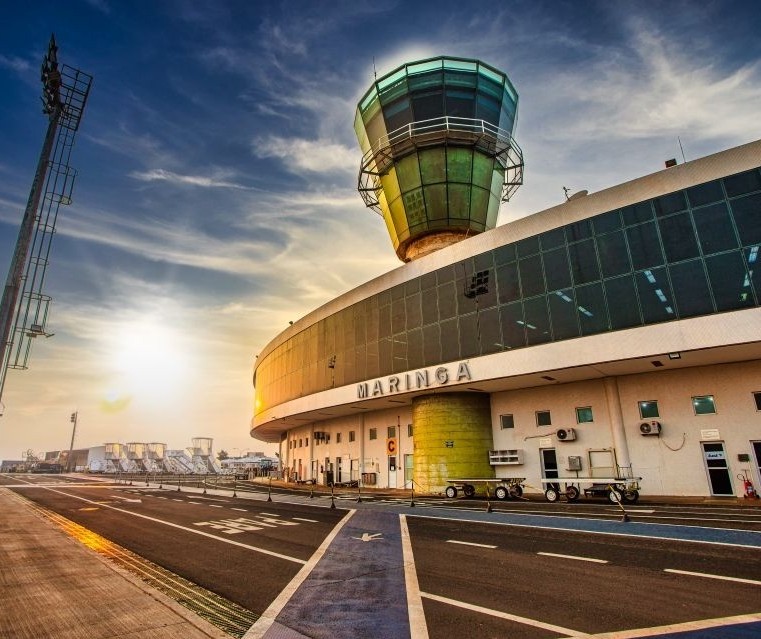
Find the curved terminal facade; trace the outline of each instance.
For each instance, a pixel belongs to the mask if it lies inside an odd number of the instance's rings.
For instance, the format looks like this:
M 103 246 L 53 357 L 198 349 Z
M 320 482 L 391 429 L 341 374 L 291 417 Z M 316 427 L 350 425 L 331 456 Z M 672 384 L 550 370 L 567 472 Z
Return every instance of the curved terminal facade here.
M 280 443 L 280 454 L 289 478 L 323 483 L 360 481 L 368 485 L 441 493 L 451 478 L 519 477 L 535 488 L 545 479 L 576 474 L 581 477 L 608 476 L 620 467 L 633 469 L 645 494 L 702 495 L 741 495 L 743 470 L 755 483 L 761 481 L 761 267 L 761 140 L 563 203 L 424 255 L 333 300 L 293 324 L 269 343 L 256 359 L 253 438 Z M 509 180 L 503 169 L 501 190 Z

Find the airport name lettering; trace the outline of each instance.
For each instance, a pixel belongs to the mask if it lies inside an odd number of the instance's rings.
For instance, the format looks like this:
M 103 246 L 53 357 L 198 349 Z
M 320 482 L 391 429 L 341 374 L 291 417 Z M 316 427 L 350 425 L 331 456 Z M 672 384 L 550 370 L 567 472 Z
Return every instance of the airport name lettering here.
M 428 369 L 421 370 L 398 376 L 390 376 L 384 380 L 379 378 L 373 382 L 362 382 L 357 385 L 357 395 L 359 399 L 374 397 L 406 391 L 430 387 L 432 383 L 444 385 L 450 382 L 451 376 L 449 369 L 443 366 L 435 369 L 432 375 Z M 457 371 L 454 378 L 457 383 L 464 380 L 470 381 L 472 377 L 467 362 L 460 362 L 457 366 Z

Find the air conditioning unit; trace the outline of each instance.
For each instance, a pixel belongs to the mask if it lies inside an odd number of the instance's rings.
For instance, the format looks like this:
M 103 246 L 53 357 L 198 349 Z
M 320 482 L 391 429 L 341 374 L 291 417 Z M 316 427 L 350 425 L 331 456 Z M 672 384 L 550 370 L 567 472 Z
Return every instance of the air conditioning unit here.
M 576 439 L 576 432 L 574 428 L 561 428 L 556 431 L 556 436 L 559 441 L 572 441 Z
M 661 431 L 661 426 L 660 422 L 656 421 L 642 422 L 639 427 L 641 435 L 645 436 L 649 435 L 653 435 L 658 436 Z

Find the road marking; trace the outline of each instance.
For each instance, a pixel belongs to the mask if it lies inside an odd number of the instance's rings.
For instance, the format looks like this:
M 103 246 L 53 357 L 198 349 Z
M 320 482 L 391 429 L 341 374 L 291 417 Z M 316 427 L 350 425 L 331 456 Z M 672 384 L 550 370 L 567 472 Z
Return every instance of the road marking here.
M 123 509 L 115 506 L 107 505 L 103 505 L 103 507 L 132 516 L 136 517 L 209 538 L 224 543 L 230 544 L 256 552 L 281 559 L 291 562 L 303 565 L 308 564 L 304 560 L 229 539 L 210 533 L 146 515 L 138 512 Z M 61 490 L 56 490 L 52 488 L 47 488 L 48 491 L 63 495 L 70 498 L 93 504 L 99 503 L 87 498 L 67 493 Z
M 270 513 L 264 512 L 260 512 L 259 514 L 268 516 L 273 517 L 278 517 L 281 515 L 277 514 Z
M 610 563 L 606 560 L 594 558 L 562 554 L 546 552 L 537 552 L 538 555 L 560 558 L 570 559 L 583 561 L 597 563 L 605 564 Z
M 312 523 L 319 523 L 318 520 L 309 519 L 305 518 L 297 517 L 292 517 L 292 519 L 305 522 Z
M 411 639 L 428 639 L 427 628 L 416 571 L 410 536 L 405 515 L 399 515 L 406 589 L 408 613 Z
M 360 537 L 353 537 L 353 539 L 360 540 L 364 542 L 374 541 L 378 540 L 378 541 L 382 540 L 382 533 L 377 533 L 371 534 L 366 532 Z
M 186 502 L 189 504 L 199 505 L 203 505 L 202 502 L 190 501 Z M 179 499 L 178 501 L 180 501 Z
M 172 501 L 179 502 L 184 502 L 184 500 L 183 499 L 173 498 Z
M 692 630 L 699 630 L 746 623 L 761 622 L 761 613 L 751 614 L 720 618 L 707 619 L 647 628 L 641 628 L 630 630 L 619 630 L 607 633 L 597 634 L 593 635 L 595 639 L 634 639 L 689 631 Z
M 495 545 L 490 545 L 471 542 L 462 541 L 456 540 L 447 540 L 446 543 L 450 543 L 471 546 L 491 549 L 495 549 L 498 547 Z
M 210 507 L 223 508 L 223 506 L 218 504 L 209 504 Z
M 96 511 L 100 509 L 97 507 L 84 507 L 77 510 L 82 511 Z
M 527 618 L 455 600 L 424 592 L 420 592 L 421 597 L 427 598 L 442 603 L 487 615 L 535 627 L 559 633 L 567 637 L 589 637 L 594 636 L 585 633 Z M 596 637 L 600 635 L 593 635 Z
M 247 509 L 231 507 L 232 510 L 234 510 L 242 512 L 248 512 L 248 510 Z
M 743 578 L 717 575 L 705 573 L 686 571 L 675 569 L 664 569 L 664 572 L 693 576 L 722 580 L 761 586 L 761 581 Z
M 355 513 L 357 510 L 349 510 L 324 540 L 315 552 L 294 577 L 285 587 L 255 623 L 251 626 L 242 639 L 262 639 L 272 625 L 279 614 L 300 586 L 312 571 L 340 531 Z

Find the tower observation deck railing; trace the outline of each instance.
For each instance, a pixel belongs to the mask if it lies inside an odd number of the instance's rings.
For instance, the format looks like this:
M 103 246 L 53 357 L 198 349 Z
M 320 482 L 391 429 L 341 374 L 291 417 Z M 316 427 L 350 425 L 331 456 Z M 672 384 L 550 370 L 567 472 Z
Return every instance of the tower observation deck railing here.
M 505 203 L 523 182 L 523 154 L 510 132 L 482 119 L 443 116 L 409 123 L 378 139 L 362 157 L 358 179 L 358 189 L 366 205 L 382 215 L 377 195 L 381 187 L 380 176 L 387 172 L 394 162 L 419 149 L 447 144 L 472 147 L 487 156 L 496 159 L 504 170 L 505 176 L 502 188 L 501 199 Z

